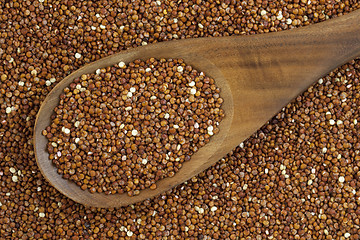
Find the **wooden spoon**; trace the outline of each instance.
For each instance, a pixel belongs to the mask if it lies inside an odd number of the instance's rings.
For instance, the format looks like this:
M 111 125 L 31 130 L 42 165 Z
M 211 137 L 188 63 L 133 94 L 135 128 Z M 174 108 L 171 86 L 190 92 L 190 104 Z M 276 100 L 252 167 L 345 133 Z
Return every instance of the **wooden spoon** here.
M 289 102 L 305 90 L 313 83 L 335 68 L 355 58 L 360 55 L 360 9 L 354 12 L 332 20 L 302 28 L 275 33 L 247 36 L 242 36 L 203 38 L 180 40 L 158 43 L 123 51 L 87 65 L 74 72 L 54 87 L 42 104 L 37 116 L 34 133 L 34 140 L 37 163 L 44 177 L 57 189 L 62 193 L 75 201 L 89 206 L 100 207 L 118 207 L 135 203 L 162 193 L 198 174 L 215 163 L 252 134 L 263 125 Z M 151 57 L 158 58 L 182 58 L 188 64 L 214 78 L 217 84 L 221 89 L 221 95 L 224 100 L 223 106 L 226 116 L 220 124 L 220 132 L 211 138 L 210 142 L 191 157 L 174 177 L 164 179 L 157 182 L 157 189 L 153 190 L 147 189 L 141 191 L 139 195 L 132 197 L 125 194 L 106 195 L 102 193 L 91 193 L 81 190 L 75 183 L 64 179 L 57 172 L 56 168 L 49 159 L 49 155 L 46 149 L 47 140 L 41 133 L 50 123 L 50 117 L 59 102 L 59 96 L 65 87 L 83 74 L 95 72 L 97 69 L 116 64 L 121 61 L 128 62 L 138 59 L 146 60 Z

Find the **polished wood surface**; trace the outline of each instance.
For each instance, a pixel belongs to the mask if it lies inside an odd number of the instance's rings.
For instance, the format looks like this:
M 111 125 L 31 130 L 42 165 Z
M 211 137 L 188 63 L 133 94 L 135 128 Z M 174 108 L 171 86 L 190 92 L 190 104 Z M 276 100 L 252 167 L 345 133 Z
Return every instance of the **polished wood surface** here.
M 71 74 L 54 87 L 42 104 L 36 120 L 34 135 L 35 152 L 38 165 L 45 178 L 58 190 L 75 201 L 88 206 L 101 207 L 118 207 L 131 204 L 152 197 L 170 189 L 196 175 L 210 166 L 223 157 L 262 126 L 288 103 L 320 78 L 335 68 L 360 55 L 360 10 L 322 23 L 293 30 L 250 36 L 240 36 L 178 40 L 153 44 L 132 49 L 107 57 L 85 66 Z M 141 59 L 145 60 L 151 57 L 160 58 L 182 58 L 188 64 L 214 78 L 217 84 L 221 89 L 221 95 L 224 99 L 223 106 L 226 116 L 220 124 L 220 132 L 211 138 L 209 143 L 192 156 L 191 160 L 185 163 L 178 173 L 174 177 L 164 179 L 158 182 L 156 190 L 144 189 L 138 196 L 130 197 L 125 194 L 107 195 L 99 193 L 92 194 L 82 190 L 74 183 L 64 179 L 57 172 L 55 167 L 49 159 L 46 148 L 47 140 L 41 133 L 50 122 L 50 117 L 59 101 L 59 96 L 65 87 L 75 79 L 86 73 L 94 72 L 99 68 L 114 65 L 121 61 L 129 62 L 135 59 Z

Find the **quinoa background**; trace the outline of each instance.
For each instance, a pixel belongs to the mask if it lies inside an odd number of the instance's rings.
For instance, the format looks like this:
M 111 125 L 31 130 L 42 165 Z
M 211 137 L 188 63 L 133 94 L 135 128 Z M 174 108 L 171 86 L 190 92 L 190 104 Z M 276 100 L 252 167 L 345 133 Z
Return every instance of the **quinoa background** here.
M 359 82 L 360 60 L 355 60 L 330 73 L 287 106 L 265 126 L 214 166 L 174 189 L 154 199 L 119 209 L 104 209 L 88 208 L 74 202 L 59 193 L 47 183 L 36 166 L 33 149 L 32 138 L 34 121 L 41 102 L 54 85 L 71 72 L 87 63 L 127 48 L 177 38 L 254 34 L 284 30 L 316 23 L 359 8 L 359 1 L 338 0 L 264 1 L 186 1 L 46 1 L 6 1 L 2 0 L 0 11 L 0 239 L 102 239 L 106 238 L 163 239 L 360 239 L 360 142 L 359 138 L 360 104 Z

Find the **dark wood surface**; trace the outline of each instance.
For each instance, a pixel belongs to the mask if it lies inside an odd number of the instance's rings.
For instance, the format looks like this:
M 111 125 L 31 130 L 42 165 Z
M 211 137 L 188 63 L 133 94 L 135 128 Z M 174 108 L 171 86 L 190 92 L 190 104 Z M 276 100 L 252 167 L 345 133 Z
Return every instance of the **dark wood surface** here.
M 35 152 L 38 166 L 45 178 L 57 189 L 62 193 L 75 201 L 88 206 L 101 207 L 118 207 L 131 204 L 152 197 L 170 189 L 196 175 L 212 165 L 247 138 L 263 125 L 288 103 L 320 78 L 337 67 L 355 58 L 360 56 L 360 10 L 354 12 L 338 18 L 298 29 L 274 33 L 249 36 L 239 36 L 180 40 L 158 43 L 127 50 L 87 65 L 71 74 L 54 87 L 42 104 L 36 120 L 34 135 Z M 97 193 L 93 194 L 82 190 L 74 183 L 64 179 L 57 172 L 55 167 L 49 159 L 46 149 L 47 140 L 41 133 L 50 122 L 50 117 L 59 101 L 59 96 L 65 87 L 83 74 L 94 72 L 99 68 L 114 65 L 121 61 L 129 62 L 135 59 L 141 59 L 145 60 L 151 57 L 160 58 L 183 58 L 186 63 L 214 78 L 217 84 L 221 89 L 221 95 L 224 99 L 223 106 L 226 116 L 220 124 L 220 132 L 211 138 L 210 142 L 193 155 L 190 161 L 185 163 L 178 173 L 174 177 L 164 179 L 158 182 L 156 190 L 142 190 L 139 196 L 129 197 L 125 194 L 108 195 Z

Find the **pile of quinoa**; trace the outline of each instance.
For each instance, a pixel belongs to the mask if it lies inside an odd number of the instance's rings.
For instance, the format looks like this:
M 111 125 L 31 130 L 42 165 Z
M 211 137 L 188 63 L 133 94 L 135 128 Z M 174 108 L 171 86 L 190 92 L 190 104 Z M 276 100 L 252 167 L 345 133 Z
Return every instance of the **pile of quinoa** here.
M 178 1 L 47 1 L 15 1 L 1 2 L 0 16 L 0 238 L 5 239 L 121 239 L 353 239 L 360 239 L 360 156 L 359 126 L 360 116 L 360 96 L 359 92 L 360 60 L 353 60 L 324 77 L 288 105 L 256 133 L 213 166 L 185 183 L 151 200 L 116 209 L 102 209 L 85 207 L 72 201 L 50 186 L 40 173 L 35 161 L 33 145 L 33 128 L 36 115 L 41 103 L 52 88 L 67 75 L 85 64 L 128 48 L 175 39 L 235 35 L 262 34 L 305 26 L 343 15 L 360 7 L 359 1 L 348 0 L 244 1 L 227 0 L 223 1 L 182 0 Z
M 153 190 L 157 188 L 157 181 L 169 177 L 173 177 L 180 169 L 185 161 L 191 160 L 191 156 L 200 148 L 210 141 L 211 136 L 219 131 L 218 125 L 224 116 L 224 112 L 221 108 L 223 100 L 220 96 L 220 90 L 213 79 L 185 64 L 182 59 L 162 59 L 158 60 L 151 58 L 145 61 L 136 60 L 126 65 L 123 61 L 114 66 L 101 69 L 97 69 L 95 73 L 85 74 L 75 80 L 66 88 L 60 96 L 59 105 L 55 107 L 50 125 L 41 132 L 48 140 L 47 148 L 50 160 L 55 164 L 58 173 L 76 183 L 81 189 L 106 194 L 126 193 L 131 196 L 140 194 L 140 190 L 148 188 Z

